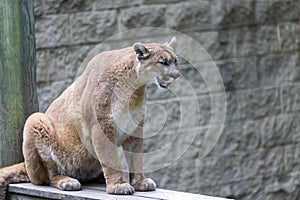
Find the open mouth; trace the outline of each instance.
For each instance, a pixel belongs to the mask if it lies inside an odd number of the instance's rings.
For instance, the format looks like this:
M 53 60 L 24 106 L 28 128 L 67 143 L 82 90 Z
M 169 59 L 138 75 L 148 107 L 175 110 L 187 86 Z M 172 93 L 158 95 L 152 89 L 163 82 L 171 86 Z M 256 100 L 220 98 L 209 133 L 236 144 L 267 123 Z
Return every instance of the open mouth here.
M 163 88 L 168 88 L 170 86 L 174 79 L 172 78 L 170 78 L 167 80 L 162 79 L 158 77 L 156 77 L 157 82 L 160 87 Z

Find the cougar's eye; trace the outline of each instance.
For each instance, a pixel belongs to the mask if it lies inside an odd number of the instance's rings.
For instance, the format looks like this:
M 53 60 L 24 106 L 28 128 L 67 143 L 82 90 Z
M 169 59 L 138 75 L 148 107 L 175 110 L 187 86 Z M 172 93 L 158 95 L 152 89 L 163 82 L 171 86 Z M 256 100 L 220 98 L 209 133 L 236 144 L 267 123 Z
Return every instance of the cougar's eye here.
M 178 59 L 175 59 L 175 63 L 176 65 L 178 61 L 176 60 Z
M 163 65 L 168 66 L 168 62 L 165 60 L 160 61 L 158 62 Z

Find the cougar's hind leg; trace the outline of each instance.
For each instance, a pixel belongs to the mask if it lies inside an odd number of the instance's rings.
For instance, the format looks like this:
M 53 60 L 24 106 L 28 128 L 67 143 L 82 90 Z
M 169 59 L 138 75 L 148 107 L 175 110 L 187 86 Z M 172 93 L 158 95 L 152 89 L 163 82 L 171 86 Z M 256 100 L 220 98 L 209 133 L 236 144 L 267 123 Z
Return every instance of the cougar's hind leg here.
M 32 183 L 40 185 L 41 184 L 49 184 L 52 186 L 62 190 L 79 190 L 81 186 L 80 182 L 76 179 L 66 176 L 61 175 L 58 169 L 62 158 L 58 158 L 57 152 L 61 152 L 59 146 L 55 138 L 55 130 L 53 125 L 49 118 L 46 114 L 40 113 L 35 113 L 28 118 L 26 122 L 24 130 L 24 134 L 23 151 L 25 159 L 25 163 L 28 174 Z
M 41 113 L 33 113 L 27 120 L 25 124 L 23 135 L 23 152 L 25 160 L 25 164 L 27 172 L 31 182 L 38 185 L 45 184 L 49 184 L 49 177 L 48 173 L 47 164 L 42 157 L 41 152 L 43 149 L 47 152 L 47 145 L 51 145 L 50 141 L 54 134 L 53 132 L 55 131 L 53 126 L 49 119 L 45 114 Z

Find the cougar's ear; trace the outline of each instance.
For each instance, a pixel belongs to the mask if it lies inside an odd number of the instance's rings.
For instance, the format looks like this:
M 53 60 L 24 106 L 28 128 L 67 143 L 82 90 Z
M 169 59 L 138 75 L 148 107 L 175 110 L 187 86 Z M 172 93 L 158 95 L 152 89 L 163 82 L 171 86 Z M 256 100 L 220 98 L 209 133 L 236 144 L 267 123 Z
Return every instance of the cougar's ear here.
M 134 45 L 134 49 L 136 53 L 136 57 L 140 60 L 144 60 L 148 58 L 149 58 L 150 54 L 150 52 L 143 44 L 139 43 L 135 43 Z
M 169 41 L 164 44 L 166 45 L 173 48 L 176 41 L 176 37 L 174 36 L 175 37 L 171 37 L 173 38 Z

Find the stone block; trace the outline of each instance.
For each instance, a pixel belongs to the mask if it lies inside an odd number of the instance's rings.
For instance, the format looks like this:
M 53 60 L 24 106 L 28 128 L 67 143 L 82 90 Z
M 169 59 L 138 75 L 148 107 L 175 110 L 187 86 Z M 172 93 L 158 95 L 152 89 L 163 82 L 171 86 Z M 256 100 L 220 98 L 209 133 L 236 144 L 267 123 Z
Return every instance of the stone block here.
M 197 170 L 195 175 L 198 179 L 197 180 L 197 186 L 204 187 L 211 186 L 228 183 L 241 180 L 242 172 L 241 173 L 241 168 L 238 157 L 206 157 L 208 158 L 201 159 L 197 159 L 196 162 L 196 168 Z
M 300 116 L 298 115 L 287 115 L 289 116 L 285 116 L 271 117 L 264 120 L 263 121 L 261 126 L 261 130 L 263 138 L 263 139 L 262 143 L 264 147 L 268 147 L 273 146 L 287 144 L 291 143 L 298 142 L 300 141 L 300 126 L 299 122 L 300 120 Z
M 181 150 L 182 154 L 180 157 L 180 159 L 189 159 L 191 160 L 199 158 L 199 153 L 202 146 L 205 145 L 205 138 L 207 135 L 207 131 L 208 131 L 207 127 L 195 127 L 191 128 L 185 129 L 181 132 L 185 135 L 184 139 L 176 140 L 174 142 L 174 149 L 182 149 L 183 146 L 186 146 L 186 144 L 189 144 L 189 147 L 183 151 Z
M 258 122 L 254 121 L 247 121 L 243 122 L 231 124 L 228 124 L 224 126 L 222 133 L 215 146 L 214 147 L 213 151 L 208 155 L 212 156 L 234 156 L 243 155 L 248 152 L 252 152 L 258 149 L 259 147 L 260 138 L 259 131 L 259 127 Z
M 255 18 L 258 23 L 273 23 L 290 20 L 299 19 L 299 3 L 298 1 L 288 0 L 283 1 L 279 0 L 270 0 L 268 1 L 256 1 L 255 4 Z
M 164 166 L 166 162 L 169 164 L 182 159 L 187 159 L 191 160 L 199 157 L 199 152 L 205 136 L 207 128 L 199 127 L 193 127 L 191 128 L 175 129 L 166 131 L 162 131 L 158 133 L 144 133 L 144 163 L 146 169 L 152 169 L 158 166 Z
M 40 87 L 37 89 L 39 104 L 39 111 L 44 113 L 49 106 L 65 89 L 71 84 L 73 80 L 71 79 L 65 79 L 64 81 L 54 82 L 42 87 Z
M 246 180 L 250 178 L 254 178 L 258 176 L 268 177 L 278 175 L 283 173 L 284 171 L 284 167 L 283 148 L 281 147 L 274 147 L 276 148 L 262 149 L 255 151 L 248 151 L 247 153 L 240 157 L 241 175 L 241 179 Z
M 211 61 L 196 63 L 194 66 L 205 82 L 207 89 L 210 94 L 215 93 L 225 93 L 224 81 L 222 77 L 222 74 L 216 63 L 214 61 L 210 60 Z M 200 90 L 202 91 L 197 91 L 196 94 L 202 94 L 205 92 L 204 88 Z M 192 75 L 191 74 L 188 78 L 192 80 L 194 80 Z M 200 76 L 197 73 L 196 72 L 195 74 L 196 78 Z M 196 88 L 196 85 L 191 85 L 195 88 Z
M 282 109 L 282 111 L 286 113 L 295 112 L 300 111 L 300 84 L 295 84 L 294 85 L 290 85 L 282 86 L 281 89 Z
M 287 172 L 291 172 L 300 171 L 300 144 L 291 144 L 284 147 L 285 151 L 284 150 L 285 166 L 285 171 Z
M 284 51 L 298 50 L 299 49 L 300 41 L 300 28 L 299 21 L 295 22 L 283 22 L 278 25 L 280 34 L 279 42 L 280 44 L 280 49 Z
M 209 77 L 203 77 L 204 74 L 199 71 L 198 71 L 196 67 L 188 67 L 190 68 L 185 68 L 180 70 L 181 74 L 181 76 L 178 80 L 177 86 L 171 87 L 172 90 L 175 95 L 179 97 L 184 96 L 193 96 L 195 97 L 201 94 L 203 94 L 208 93 L 208 89 L 204 80 Z M 210 78 L 214 78 L 211 75 Z
M 163 5 L 151 5 L 147 6 L 143 6 L 124 9 L 122 10 L 120 14 L 121 30 L 132 29 L 146 27 L 164 27 L 165 25 L 165 6 Z
M 285 175 L 272 177 L 266 180 L 266 186 L 265 190 L 266 196 L 266 200 L 283 200 L 281 199 L 295 200 L 299 199 L 300 193 L 299 187 L 300 185 L 300 175 L 299 171 L 294 173 L 290 173 Z
M 196 165 L 194 160 L 184 160 L 180 159 L 168 166 L 159 170 L 154 171 L 150 173 L 146 173 L 146 176 L 149 177 L 153 178 L 156 182 L 158 187 L 162 187 L 168 189 L 181 190 L 185 190 L 194 186 L 197 185 L 197 176 L 195 176 L 197 169 L 198 171 L 197 165 Z
M 145 130 L 144 133 L 144 153 L 146 153 L 160 150 L 165 146 L 171 143 L 174 138 L 176 138 L 177 134 L 181 134 L 183 133 L 178 133 L 178 129 L 173 129 L 175 130 L 162 131 L 156 132 L 152 132 Z M 154 157 L 154 162 L 158 162 L 157 161 Z M 144 125 L 147 126 L 147 124 Z
M 280 97 L 279 92 L 277 88 L 269 88 L 267 89 L 259 89 L 247 90 L 241 91 L 227 92 L 226 96 L 227 114 L 227 123 L 229 123 L 246 119 L 257 119 L 263 117 L 271 116 L 280 113 L 281 110 L 280 105 Z
M 43 15 L 43 16 L 36 19 L 35 28 L 36 34 L 35 32 L 36 42 L 36 48 L 38 49 L 42 48 L 57 47 L 61 46 L 70 45 L 71 41 L 71 33 L 69 20 L 69 16 L 66 14 L 60 14 L 58 15 Z
M 55 49 L 47 50 L 41 50 L 37 52 L 37 83 L 47 83 L 51 82 L 65 80 L 63 79 L 69 78 L 73 79 L 77 74 L 77 70 L 81 65 L 86 56 L 89 52 L 92 46 L 83 46 L 79 47 L 67 47 Z
M 226 110 L 224 102 L 226 98 L 223 93 L 214 93 L 209 95 L 205 95 L 198 98 L 176 98 L 165 101 L 158 100 L 152 101 L 147 101 L 146 112 L 146 116 L 145 120 L 147 124 L 146 131 L 154 132 L 171 129 L 185 127 L 201 126 L 208 125 L 219 125 L 224 122 L 224 119 L 226 115 L 225 110 Z
M 54 61 L 50 59 L 50 61 L 49 60 L 49 54 L 47 50 L 38 50 L 36 53 L 36 80 L 38 84 L 45 83 L 50 81 L 49 78 L 47 71 L 49 64 L 49 62 L 52 62 Z
M 258 85 L 258 80 L 256 66 L 256 59 L 254 58 L 250 58 L 246 59 L 227 60 L 223 62 L 217 62 L 217 64 L 223 79 L 226 91 L 231 91 L 243 89 L 247 89 L 256 88 Z
M 244 27 L 236 29 L 235 29 L 233 34 L 235 35 L 236 51 L 236 55 L 237 57 L 248 56 L 254 56 L 264 54 L 266 54 L 277 51 L 277 36 L 276 27 L 271 25 L 261 25 L 259 26 Z
M 252 56 L 264 54 L 277 51 L 277 47 L 276 26 L 271 26 L 265 25 L 263 26 L 255 26 L 238 28 L 225 30 L 221 30 L 217 32 L 204 32 L 192 34 L 192 35 L 207 51 L 211 55 L 214 60 L 221 59 L 225 59 L 235 57 Z
M 261 55 L 267 53 L 276 52 L 278 47 L 277 40 L 277 34 L 275 25 L 254 25 L 249 27 L 238 27 L 230 29 L 223 29 L 216 31 L 200 32 L 190 33 L 189 35 L 199 42 L 214 60 L 233 58 L 240 57 Z
M 43 10 L 43 14 L 58 14 L 59 6 L 59 4 L 63 2 L 65 0 L 36 0 L 34 1 L 39 1 L 43 6 L 42 5 Z
M 181 114 L 182 110 L 180 108 L 180 102 L 176 100 L 172 100 L 174 101 L 164 102 L 147 102 L 146 109 L 145 123 L 150 125 L 145 127 L 147 131 L 154 132 L 171 129 L 178 128 L 180 124 L 181 118 Z
M 212 0 L 212 16 L 213 22 L 212 22 L 215 27 L 226 28 L 241 26 L 250 25 L 255 23 L 255 18 L 254 1 L 240 0 L 241 1 L 231 0 L 227 0 L 225 4 L 223 1 L 216 0 Z
M 92 12 L 76 13 L 70 15 L 70 22 L 72 30 L 72 44 L 98 43 L 108 38 L 113 34 L 117 33 L 117 16 L 116 11 L 112 11 Z
M 227 197 L 230 198 L 244 200 L 257 200 L 264 199 L 265 195 L 264 187 L 264 183 L 261 177 L 257 176 L 257 177 L 251 179 L 234 182 L 230 184 L 228 184 L 230 188 L 230 195 Z
M 157 0 L 150 0 L 152 1 L 147 0 L 143 0 L 143 4 L 145 5 L 152 4 L 173 4 L 179 2 L 183 1 L 181 0 L 163 0 L 165 1 Z M 185 0 L 188 1 L 192 1 L 190 0 Z
M 257 200 L 264 199 L 264 183 L 261 177 L 251 179 L 234 182 L 229 183 L 231 184 L 223 184 L 205 187 L 198 188 L 193 191 L 189 191 L 192 192 L 199 193 L 212 196 L 212 195 L 222 197 L 233 199 L 246 200 Z
M 213 114 L 215 115 L 217 113 L 212 113 L 212 102 L 210 96 L 206 95 L 199 97 L 198 102 L 200 120 L 199 121 L 199 125 L 204 126 L 206 126 L 210 124 L 211 123 L 211 119 Z M 217 107 L 217 105 L 214 106 Z
M 166 10 L 166 22 L 165 24 L 167 28 L 169 28 L 177 30 L 181 32 L 190 32 L 193 30 L 201 30 L 211 28 L 211 20 L 212 16 L 211 15 L 210 2 L 208 1 L 198 1 L 196 2 L 186 2 L 178 3 L 173 5 L 169 5 Z
M 200 104 L 198 98 L 190 98 L 186 99 L 173 99 L 169 101 L 163 102 L 165 101 L 151 101 L 147 102 L 146 111 L 146 116 L 145 120 L 149 125 L 145 127 L 147 131 L 154 132 L 171 129 L 190 127 L 202 125 L 205 123 L 204 118 L 204 114 L 210 114 L 211 110 L 206 108 L 207 104 Z
M 282 55 L 272 55 L 259 58 L 257 66 L 260 85 L 265 86 L 276 86 L 280 85 L 284 83 L 288 83 L 300 80 L 300 68 L 299 57 L 298 53 L 295 53 L 287 55 L 280 54 Z
M 234 30 L 230 29 L 226 30 L 212 31 L 198 31 L 188 34 L 197 41 L 207 52 L 211 57 L 214 60 L 225 59 L 233 57 L 236 55 L 236 46 L 235 42 L 236 38 L 234 34 Z
M 79 12 L 92 11 L 94 2 L 94 0 L 44 0 L 43 5 L 45 14 L 51 14 L 70 13 Z M 42 0 L 37 0 L 40 1 Z
M 34 16 L 37 17 L 41 16 L 43 13 L 44 12 L 43 7 L 43 1 L 39 0 L 35 0 L 33 1 L 34 3 Z
M 58 80 L 62 80 L 66 78 L 73 78 L 77 75 L 77 70 L 81 65 L 86 56 L 89 52 L 92 47 L 93 49 L 93 46 L 79 46 L 81 47 L 62 48 L 57 50 L 51 51 L 50 52 L 50 57 L 52 53 L 55 60 L 55 65 L 54 67 L 49 69 L 49 73 L 50 79 L 55 81 Z
M 94 6 L 96 10 L 113 9 L 121 8 L 125 8 L 129 7 L 138 6 L 142 4 L 143 0 L 118 0 L 110 1 L 100 0 L 96 1 L 95 0 Z

